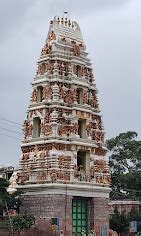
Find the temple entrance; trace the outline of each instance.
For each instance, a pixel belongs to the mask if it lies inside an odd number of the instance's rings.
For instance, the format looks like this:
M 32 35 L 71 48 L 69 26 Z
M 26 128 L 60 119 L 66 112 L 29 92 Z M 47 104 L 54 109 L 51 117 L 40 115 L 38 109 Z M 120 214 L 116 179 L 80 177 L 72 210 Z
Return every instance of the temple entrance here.
M 84 231 L 86 234 L 87 236 L 87 228 L 88 218 L 87 216 L 88 212 L 87 207 L 88 209 L 88 204 L 86 200 L 84 199 L 73 199 L 72 208 L 72 236 L 79 236 L 83 235 L 80 233 Z

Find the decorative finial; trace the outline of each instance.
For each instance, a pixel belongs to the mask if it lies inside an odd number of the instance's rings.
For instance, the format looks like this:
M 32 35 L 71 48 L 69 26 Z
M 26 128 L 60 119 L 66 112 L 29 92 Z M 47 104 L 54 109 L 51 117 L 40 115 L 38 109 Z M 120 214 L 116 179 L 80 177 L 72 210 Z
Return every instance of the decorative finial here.
M 62 17 L 61 20 L 62 25 L 63 25 L 64 19 Z
M 71 24 L 70 19 L 68 22 L 68 25 L 70 28 Z
M 57 22 L 59 25 L 60 21 L 60 18 L 58 17 Z
M 65 20 L 65 26 L 67 26 L 67 22 L 68 22 L 66 17 Z

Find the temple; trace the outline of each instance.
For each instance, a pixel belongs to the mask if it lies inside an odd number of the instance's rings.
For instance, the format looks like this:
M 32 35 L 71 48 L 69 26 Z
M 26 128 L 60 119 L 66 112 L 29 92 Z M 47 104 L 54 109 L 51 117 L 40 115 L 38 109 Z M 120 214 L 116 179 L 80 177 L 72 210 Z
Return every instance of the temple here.
M 104 143 L 104 129 L 103 125 L 97 97 L 97 91 L 91 63 L 84 43 L 79 25 L 75 22 L 72 22 L 66 18 L 55 17 L 50 23 L 49 31 L 43 48 L 37 63 L 37 69 L 35 77 L 32 83 L 32 93 L 30 102 L 27 113 L 27 117 L 23 124 L 24 138 L 21 146 L 22 152 L 20 163 L 20 171 L 18 179 L 19 188 L 25 192 L 22 196 L 23 210 L 27 209 L 35 215 L 39 227 L 45 227 L 49 235 L 55 231 L 57 235 L 72 236 L 81 235 L 85 231 L 87 236 L 89 231 L 95 230 L 98 236 L 103 235 L 107 235 L 108 229 L 108 203 L 110 188 L 110 179 L 109 168 L 106 159 L 106 147 Z

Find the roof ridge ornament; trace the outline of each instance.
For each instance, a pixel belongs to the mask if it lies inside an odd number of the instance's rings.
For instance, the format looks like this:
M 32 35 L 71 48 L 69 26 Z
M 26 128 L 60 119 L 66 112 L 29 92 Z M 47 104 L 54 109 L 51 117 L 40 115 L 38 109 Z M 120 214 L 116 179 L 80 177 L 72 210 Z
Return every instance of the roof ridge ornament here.
M 71 23 L 71 21 L 67 15 L 65 15 L 69 13 L 68 12 L 64 12 L 63 17 L 55 16 L 53 20 L 50 21 L 51 26 L 52 24 L 57 25 L 64 26 L 62 27 L 67 27 L 74 30 L 79 31 L 81 31 L 79 26 L 77 22 L 73 21 Z M 68 17 L 65 17 L 66 16 Z

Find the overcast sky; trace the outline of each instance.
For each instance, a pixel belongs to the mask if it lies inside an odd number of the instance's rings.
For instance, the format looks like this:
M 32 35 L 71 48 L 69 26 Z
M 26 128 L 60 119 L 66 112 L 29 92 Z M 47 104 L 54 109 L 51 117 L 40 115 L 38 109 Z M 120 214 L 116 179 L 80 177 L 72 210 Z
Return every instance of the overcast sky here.
M 90 0 L 88 1 L 82 0 L 5 0 L 0 0 L 0 96 L 0 165 L 18 165 L 18 161 L 21 153 L 20 146 L 22 137 L 20 127 L 13 123 L 8 123 L 1 119 L 7 119 L 22 124 L 25 118 L 31 93 L 31 83 L 34 77 L 36 69 L 36 62 L 39 56 L 47 34 L 50 20 L 56 15 L 62 16 L 64 11 L 68 11 L 70 19 L 77 21 L 81 28 L 84 40 L 92 62 L 97 86 L 99 92 L 98 96 L 106 133 L 106 138 L 110 138 L 128 130 L 133 130 L 137 132 L 140 139 L 141 135 L 141 35 L 141 0 Z M 15 139 L 7 136 L 14 136 L 20 139 Z M 1 134 L 9 135 L 5 136 Z M 13 130 L 13 132 L 8 131 Z

